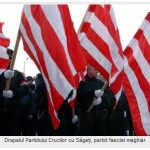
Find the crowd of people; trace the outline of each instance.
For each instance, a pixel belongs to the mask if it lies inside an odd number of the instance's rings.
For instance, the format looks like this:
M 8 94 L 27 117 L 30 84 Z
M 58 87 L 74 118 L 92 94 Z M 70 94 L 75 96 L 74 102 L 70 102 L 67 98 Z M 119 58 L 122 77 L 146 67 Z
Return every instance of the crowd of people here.
M 37 74 L 35 78 L 33 78 L 30 76 L 25 77 L 24 74 L 16 70 L 7 70 L 2 74 L 0 76 L 0 136 L 62 136 L 73 136 L 77 135 L 82 136 L 126 136 L 130 135 L 131 136 L 135 135 L 132 123 L 131 115 L 126 97 L 123 91 L 119 100 L 117 104 L 113 93 L 110 89 L 105 79 L 101 78 L 96 70 L 92 65 L 88 65 L 87 69 L 87 73 L 84 81 L 81 81 L 77 90 L 77 95 L 75 107 L 73 110 L 66 99 L 58 112 L 58 118 L 60 119 L 60 123 L 59 128 L 55 130 L 52 123 L 51 118 L 48 111 L 48 103 L 46 86 L 43 78 L 41 73 Z M 9 90 L 5 90 L 6 80 L 11 78 L 11 82 Z M 12 52 L 8 52 L 11 60 Z

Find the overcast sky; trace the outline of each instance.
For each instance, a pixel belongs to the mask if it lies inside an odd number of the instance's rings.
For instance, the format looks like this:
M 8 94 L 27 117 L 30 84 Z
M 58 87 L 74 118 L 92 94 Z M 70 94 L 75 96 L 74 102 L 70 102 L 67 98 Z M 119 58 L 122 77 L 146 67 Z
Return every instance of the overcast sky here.
M 119 4 L 114 3 L 116 4 L 112 4 L 114 9 L 118 27 L 119 28 L 121 40 L 123 48 L 125 48 L 134 35 L 135 34 L 146 15 L 150 10 L 150 3 L 144 4 L 134 4 L 136 3 L 128 4 Z M 9 37 L 11 42 L 9 48 L 13 49 L 15 44 L 16 37 L 19 26 L 23 4 L 0 4 L 0 22 L 4 22 L 3 32 L 5 36 Z M 25 52 L 22 45 L 22 40 L 20 43 L 16 61 L 15 65 L 15 69 L 20 70 L 22 73 L 24 69 L 24 61 L 25 61 L 27 57 L 28 59 L 25 63 L 25 73 L 28 77 L 28 75 L 34 76 L 39 72 L 34 63 Z M 69 6 L 71 14 L 72 19 L 74 23 L 75 29 L 77 31 L 80 25 L 88 5 L 87 3 L 85 4 L 81 3 L 83 4 L 77 3 L 79 4 L 69 4 Z

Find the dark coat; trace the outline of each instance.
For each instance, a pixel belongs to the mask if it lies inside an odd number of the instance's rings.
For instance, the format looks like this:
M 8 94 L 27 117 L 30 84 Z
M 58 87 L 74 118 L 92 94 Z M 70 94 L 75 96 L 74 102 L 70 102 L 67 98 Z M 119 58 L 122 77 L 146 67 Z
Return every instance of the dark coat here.
M 15 71 L 14 76 L 11 81 L 10 88 L 8 89 L 12 90 L 14 95 L 13 98 L 9 99 L 5 99 L 3 96 L 3 91 L 5 88 L 6 80 L 3 74 L 0 77 L 0 112 L 16 112 L 18 108 L 19 101 L 21 98 L 20 89 L 20 85 L 23 80 L 24 82 L 24 77 L 22 73 L 18 71 Z
M 9 89 L 12 90 L 14 95 L 13 98 L 9 99 L 5 99 L 3 96 L 3 91 L 5 88 L 6 80 L 3 75 L 3 73 L 0 77 L 0 123 L 0 135 L 7 136 L 14 136 L 19 135 L 18 120 L 19 104 L 19 100 L 20 100 L 23 93 L 21 95 L 20 90 L 20 84 L 24 81 L 24 77 L 22 73 L 18 71 L 15 71 L 14 76 L 11 81 L 11 84 Z
M 111 91 L 108 86 L 105 88 L 103 96 L 102 97 L 101 96 L 102 100 L 101 104 L 94 106 L 93 107 L 90 112 L 87 112 L 88 109 L 93 102 L 93 99 L 96 98 L 95 94 L 95 90 L 98 90 L 102 88 L 104 84 L 104 82 L 99 79 L 93 78 L 92 79 L 87 76 L 85 77 L 85 81 L 81 81 L 77 90 L 77 100 L 75 110 L 75 112 L 79 117 L 77 132 L 77 135 L 84 136 L 102 136 L 109 135 L 110 127 L 110 116 L 111 110 L 112 110 L 115 103 L 115 99 L 114 95 Z
M 28 86 L 29 85 L 21 85 L 19 90 L 20 92 L 20 97 L 22 97 L 19 102 L 20 114 L 25 115 L 23 116 L 28 116 L 30 114 L 35 115 L 36 111 L 36 106 L 34 93 L 32 91 Z
M 88 109 L 92 103 L 94 98 L 96 97 L 94 93 L 96 89 L 97 90 L 98 90 L 102 88 L 104 84 L 104 82 L 98 79 L 94 78 L 90 79 L 87 75 L 85 78 L 85 81 L 81 81 L 77 90 L 77 95 L 76 110 L 76 114 L 86 114 Z M 104 93 L 102 97 L 102 103 L 100 105 L 96 106 L 94 106 L 90 113 L 94 115 L 96 112 L 96 114 L 100 112 L 104 109 L 111 110 L 113 108 L 115 101 L 114 95 L 110 90 L 108 86 L 105 89 Z
M 39 136 L 48 136 L 53 135 L 53 136 L 55 135 L 51 119 L 49 113 L 48 108 L 48 104 L 47 93 L 46 86 L 44 80 L 42 76 L 42 74 L 38 74 L 35 81 L 36 86 L 35 93 L 37 108 L 37 120 L 38 118 L 37 125 L 37 132 Z
M 127 136 L 127 131 L 129 132 L 128 135 L 132 136 L 133 134 L 134 136 L 134 132 L 133 125 L 131 115 L 129 107 L 126 96 L 123 90 L 122 92 L 118 102 L 117 106 L 115 110 L 113 110 L 111 118 L 111 125 L 112 123 L 111 130 L 111 135 L 116 136 L 114 135 L 119 136 Z M 124 114 L 125 112 L 126 116 Z

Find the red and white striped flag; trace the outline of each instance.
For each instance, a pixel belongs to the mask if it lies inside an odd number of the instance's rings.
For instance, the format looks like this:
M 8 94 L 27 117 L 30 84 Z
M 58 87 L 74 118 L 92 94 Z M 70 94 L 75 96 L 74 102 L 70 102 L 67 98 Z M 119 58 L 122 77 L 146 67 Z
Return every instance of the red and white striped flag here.
M 115 17 L 112 6 L 110 5 L 90 5 L 87 11 L 83 20 L 83 23 L 81 27 L 80 32 L 78 35 L 79 40 L 82 46 L 86 56 L 88 63 L 95 67 L 103 76 L 108 82 L 111 88 L 115 95 L 118 101 L 122 90 L 122 82 L 123 60 L 123 54 L 121 45 L 120 41 L 119 32 L 116 23 Z
M 24 48 L 29 55 L 36 64 L 43 76 L 46 84 L 48 95 L 48 105 L 51 118 L 55 129 L 59 127 L 59 120 L 57 116 L 57 113 L 62 104 L 72 90 L 74 90 L 74 93 L 69 101 L 73 100 L 75 96 L 75 90 L 77 85 L 75 80 L 79 72 L 85 72 L 86 63 L 83 56 L 78 38 L 73 27 L 68 7 L 67 5 L 27 5 L 24 6 L 20 28 L 21 35 L 23 40 Z
M 124 68 L 124 74 L 125 72 L 124 81 L 124 88 L 128 101 L 132 117 L 132 119 L 136 135 L 144 136 L 145 135 L 150 135 L 150 13 L 148 13 L 148 14 L 137 32 L 127 47 L 124 52 L 124 63 L 125 61 Z
M 4 35 L 2 31 L 2 28 L 4 23 L 0 23 L 0 74 L 4 72 L 8 67 L 9 63 L 9 58 L 7 53 L 7 49 L 6 49 L 9 45 L 10 44 L 10 40 L 6 37 Z
M 5 23 L 0 23 L 0 46 L 2 46 L 6 48 L 10 45 L 10 39 L 4 36 L 3 31 L 2 33 L 2 28 L 4 24 Z

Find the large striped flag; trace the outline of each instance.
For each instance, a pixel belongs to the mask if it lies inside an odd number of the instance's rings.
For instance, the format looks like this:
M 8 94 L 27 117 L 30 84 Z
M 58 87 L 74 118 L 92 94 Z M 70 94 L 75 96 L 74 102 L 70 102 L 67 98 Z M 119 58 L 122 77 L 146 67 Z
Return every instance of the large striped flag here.
M 145 135 L 150 135 L 150 13 L 148 13 L 148 14 L 141 25 L 139 29 L 127 47 L 124 52 L 124 63 L 125 61 L 124 68 L 124 74 L 125 72 L 124 81 L 124 87 L 125 91 L 128 101 L 132 117 L 132 119 L 136 135 L 144 136 Z
M 123 59 L 123 54 L 121 45 L 120 41 L 119 32 L 116 23 L 115 17 L 112 6 L 110 5 L 90 5 L 85 15 L 78 37 L 81 44 L 85 53 L 88 63 L 95 67 L 103 76 L 108 82 L 111 88 L 115 95 L 118 101 L 122 90 L 122 81 Z
M 67 5 L 25 5 L 23 9 L 22 18 L 20 26 L 20 32 L 23 40 L 24 48 L 29 55 L 35 63 L 41 72 L 44 78 L 46 84 L 48 95 L 48 105 L 51 118 L 55 129 L 59 126 L 59 120 L 57 116 L 57 113 L 62 104 L 72 90 L 74 91 L 72 97 L 68 101 L 71 103 L 75 96 L 75 90 L 77 87 L 77 77 L 80 73 L 85 71 L 86 63 L 84 59 L 78 38 L 73 27 L 68 7 Z
M 4 35 L 2 31 L 2 28 L 4 23 L 0 23 L 0 74 L 4 72 L 8 67 L 9 63 L 9 58 L 7 53 L 7 49 L 6 49 L 9 45 L 10 44 L 10 40 L 6 37 Z

